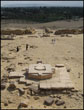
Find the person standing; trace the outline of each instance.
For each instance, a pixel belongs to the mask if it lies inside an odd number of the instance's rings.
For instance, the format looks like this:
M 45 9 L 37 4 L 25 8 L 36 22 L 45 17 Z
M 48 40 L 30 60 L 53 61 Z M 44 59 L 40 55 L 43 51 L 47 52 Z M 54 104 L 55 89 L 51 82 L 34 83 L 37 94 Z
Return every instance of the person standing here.
M 19 51 L 19 47 L 17 45 L 17 51 L 16 49 L 17 53 Z
M 26 46 L 26 50 L 28 50 L 29 45 L 27 43 Z

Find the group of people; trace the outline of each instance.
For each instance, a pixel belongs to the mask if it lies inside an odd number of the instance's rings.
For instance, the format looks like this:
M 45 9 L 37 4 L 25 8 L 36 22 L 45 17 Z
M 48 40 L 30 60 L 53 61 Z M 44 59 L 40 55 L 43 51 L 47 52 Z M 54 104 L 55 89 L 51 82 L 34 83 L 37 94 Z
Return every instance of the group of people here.
M 28 50 L 29 46 L 29 44 L 26 44 L 26 50 Z M 20 48 L 19 49 L 18 45 L 16 51 L 19 52 Z
M 55 38 L 53 39 L 52 40 L 52 44 L 55 44 L 56 40 Z M 26 50 L 28 50 L 29 46 L 29 44 L 26 44 Z M 20 48 L 19 49 L 18 45 L 16 51 L 19 52 Z
M 52 44 L 55 44 L 56 40 L 55 38 L 53 39 L 52 40 Z

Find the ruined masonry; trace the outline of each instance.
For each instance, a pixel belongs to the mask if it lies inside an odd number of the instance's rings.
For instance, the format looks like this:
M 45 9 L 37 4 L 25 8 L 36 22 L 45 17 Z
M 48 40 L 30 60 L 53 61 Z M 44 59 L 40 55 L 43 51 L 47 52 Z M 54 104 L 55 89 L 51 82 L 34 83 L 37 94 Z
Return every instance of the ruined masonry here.
M 35 64 L 30 64 L 29 67 L 27 67 L 24 69 L 20 71 L 16 72 L 10 72 L 9 77 L 11 79 L 18 78 L 19 80 L 20 85 L 22 83 L 30 85 L 31 84 L 38 84 L 40 89 L 73 89 L 74 87 L 74 86 L 70 78 L 69 74 L 66 69 L 66 67 L 62 64 L 56 64 L 55 67 L 53 67 L 49 64 L 43 64 L 42 61 L 37 61 L 37 63 Z

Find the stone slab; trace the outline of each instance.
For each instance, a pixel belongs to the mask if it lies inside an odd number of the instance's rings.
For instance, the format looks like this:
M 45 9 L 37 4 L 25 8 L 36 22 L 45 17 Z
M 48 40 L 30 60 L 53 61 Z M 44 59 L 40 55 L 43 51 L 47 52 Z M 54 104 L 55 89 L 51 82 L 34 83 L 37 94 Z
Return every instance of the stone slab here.
M 27 73 L 32 74 L 36 74 L 34 73 L 39 74 L 41 75 L 42 74 L 50 74 L 48 73 L 52 74 L 52 69 L 51 65 L 47 64 L 30 64 L 32 65 L 29 65 L 29 72 Z M 35 67 L 39 67 L 39 65 L 42 67 L 45 67 L 46 69 L 47 70 L 42 70 L 40 71 L 36 69 L 35 68 Z
M 20 71 L 21 72 L 10 72 L 9 77 L 10 78 L 17 78 L 24 77 L 23 73 L 24 75 L 24 73 Z
M 24 77 L 22 77 L 21 79 L 20 77 L 19 83 L 26 84 L 26 81 Z
M 72 88 L 70 89 L 74 88 L 74 86 L 70 78 L 69 74 L 66 69 L 65 67 L 59 67 L 61 68 L 57 67 L 55 68 L 56 70 L 56 72 L 53 78 L 52 76 L 52 79 L 48 80 L 45 82 L 40 82 L 40 89 L 67 89 L 70 88 L 68 89 Z

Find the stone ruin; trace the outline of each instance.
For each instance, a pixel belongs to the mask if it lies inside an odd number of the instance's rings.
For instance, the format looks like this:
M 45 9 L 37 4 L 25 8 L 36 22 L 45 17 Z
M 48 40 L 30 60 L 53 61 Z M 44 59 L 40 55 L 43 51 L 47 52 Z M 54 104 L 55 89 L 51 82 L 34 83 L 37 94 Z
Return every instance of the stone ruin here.
M 1 35 L 12 35 L 10 34 L 20 35 L 31 34 L 35 34 L 36 32 L 37 31 L 33 28 L 28 28 L 24 29 L 7 29 L 1 30 Z
M 42 62 L 37 62 L 37 64 L 33 64 L 29 65 L 28 77 L 32 79 L 45 79 L 52 78 L 52 75 L 53 73 L 51 65 L 47 64 L 42 64 Z
M 83 29 L 59 29 L 61 30 L 56 30 L 54 34 L 56 35 L 65 34 L 82 34 L 83 33 Z
M 74 89 L 74 86 L 71 80 L 68 72 L 67 71 L 66 67 L 62 64 L 56 64 L 55 67 L 53 67 L 49 64 L 43 64 L 42 61 L 37 61 L 37 63 L 35 64 L 30 64 L 29 67 L 26 67 L 21 70 L 22 71 L 14 72 L 10 72 L 9 76 L 9 80 L 10 78 L 11 80 L 15 78 L 18 78 L 18 83 L 21 84 L 21 83 L 24 84 L 29 85 L 36 84 L 39 88 L 41 90 L 55 90 Z

